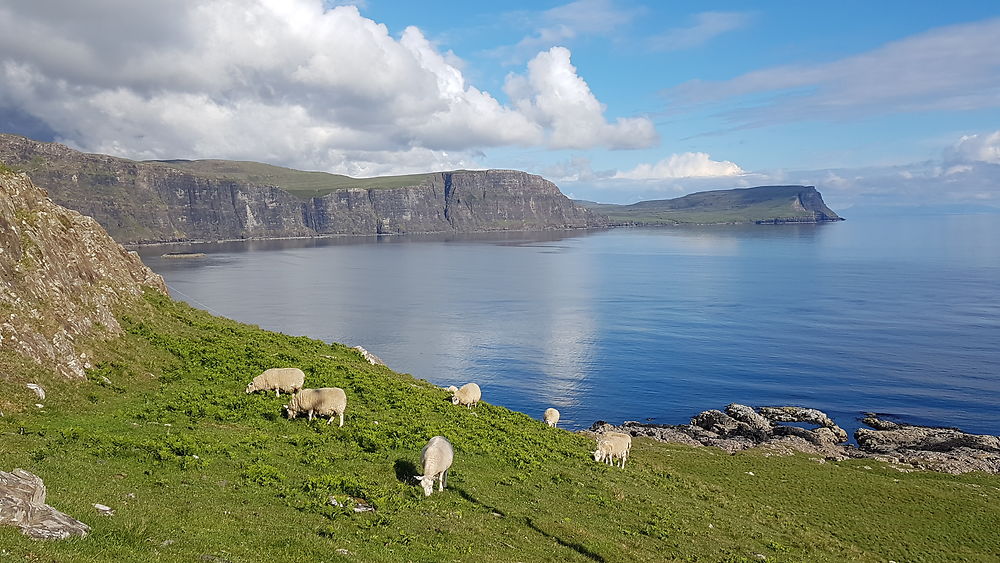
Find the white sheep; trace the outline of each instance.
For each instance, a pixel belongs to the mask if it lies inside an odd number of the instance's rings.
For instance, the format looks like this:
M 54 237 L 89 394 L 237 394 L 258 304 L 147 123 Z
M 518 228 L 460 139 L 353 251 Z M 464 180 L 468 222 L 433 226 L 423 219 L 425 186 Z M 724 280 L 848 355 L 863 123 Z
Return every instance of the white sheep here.
M 247 385 L 245 393 L 249 394 L 257 391 L 266 390 L 274 390 L 277 397 L 283 391 L 289 393 L 293 393 L 301 389 L 304 384 L 304 373 L 299 368 L 271 368 L 257 376 Z
M 344 414 L 347 404 L 346 392 L 340 388 L 334 387 L 332 388 L 303 389 L 292 395 L 291 400 L 285 407 L 289 419 L 295 419 L 299 413 L 308 413 L 308 420 L 312 421 L 314 416 L 329 416 L 328 425 L 332 422 L 334 415 L 339 415 L 341 428 L 344 423 Z
M 423 474 L 415 477 L 419 482 L 423 489 L 425 496 L 429 496 L 433 491 L 435 479 L 439 480 L 439 491 L 443 491 L 446 485 L 448 471 L 452 464 L 454 457 L 454 449 L 448 440 L 442 436 L 435 436 L 426 444 L 421 453 L 421 463 Z
M 462 404 L 468 407 L 476 406 L 481 399 L 482 395 L 480 387 L 475 383 L 467 383 L 460 388 L 453 392 L 451 400 L 454 405 Z
M 615 460 L 621 460 L 621 466 L 623 469 L 631 447 L 631 436 L 627 434 L 616 432 L 610 432 L 600 435 L 597 439 L 597 448 L 593 453 L 595 461 L 603 461 L 608 464 L 615 465 Z
M 556 427 L 560 417 L 560 413 L 557 409 L 549 407 L 545 410 L 543 417 L 544 421 L 551 427 Z

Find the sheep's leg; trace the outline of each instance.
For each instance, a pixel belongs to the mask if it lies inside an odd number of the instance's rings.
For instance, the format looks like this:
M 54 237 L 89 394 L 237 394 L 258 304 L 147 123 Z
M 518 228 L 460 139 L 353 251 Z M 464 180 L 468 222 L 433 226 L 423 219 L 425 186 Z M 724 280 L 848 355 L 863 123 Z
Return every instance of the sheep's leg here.
M 443 471 L 442 480 L 442 490 L 446 485 L 448 470 Z
M 342 427 L 343 427 L 344 423 L 344 414 L 342 411 L 340 414 L 340 422 L 339 426 Z
M 313 419 L 313 410 L 309 410 L 308 413 L 308 420 L 310 423 Z
M 280 396 L 280 390 L 276 388 L 275 391 L 276 397 Z
M 328 423 L 326 424 L 330 425 L 332 423 L 333 417 L 331 414 L 328 419 Z

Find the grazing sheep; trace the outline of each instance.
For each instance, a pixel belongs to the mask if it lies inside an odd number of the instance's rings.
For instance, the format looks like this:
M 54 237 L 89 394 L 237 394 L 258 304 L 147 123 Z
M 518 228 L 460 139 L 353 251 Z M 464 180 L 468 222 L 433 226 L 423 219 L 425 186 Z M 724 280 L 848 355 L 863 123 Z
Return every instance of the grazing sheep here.
M 467 383 L 460 388 L 453 392 L 451 400 L 454 405 L 462 404 L 468 407 L 476 406 L 481 399 L 482 395 L 480 387 L 475 383 Z
M 608 464 L 615 465 L 615 460 L 621 459 L 621 466 L 623 469 L 631 447 L 631 435 L 615 432 L 608 432 L 598 437 L 597 442 L 597 448 L 594 452 L 594 460 L 599 462 L 603 461 Z
M 419 482 L 426 496 L 430 496 L 433 491 L 434 481 L 439 479 L 439 491 L 443 491 L 446 485 L 447 473 L 452 464 L 454 456 L 454 449 L 448 440 L 442 436 L 435 436 L 428 441 L 421 453 L 421 463 L 423 474 L 415 477 Z
M 560 417 L 560 414 L 558 410 L 554 408 L 547 408 L 544 412 L 543 418 L 546 423 L 551 427 L 556 427 Z
M 245 392 L 248 394 L 258 391 L 265 390 L 274 390 L 277 397 L 283 391 L 289 393 L 293 393 L 301 389 L 304 384 L 304 373 L 299 368 L 270 368 L 254 378 L 247 386 Z
M 308 421 L 312 420 L 314 415 L 319 416 L 329 416 L 328 424 L 332 423 L 334 414 L 340 415 L 340 428 L 344 423 L 344 414 L 347 404 L 347 397 L 343 389 L 334 387 L 331 388 L 303 389 L 292 395 L 291 400 L 285 407 L 289 419 L 294 419 L 300 413 L 308 413 Z

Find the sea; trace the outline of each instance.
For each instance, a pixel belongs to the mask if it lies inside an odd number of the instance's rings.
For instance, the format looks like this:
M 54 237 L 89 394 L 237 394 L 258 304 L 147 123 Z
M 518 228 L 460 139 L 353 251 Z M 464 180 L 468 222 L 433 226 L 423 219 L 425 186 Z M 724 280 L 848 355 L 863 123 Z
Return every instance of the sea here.
M 793 405 L 819 408 L 852 433 L 868 411 L 906 423 L 954 427 L 973 433 L 1000 434 L 1000 215 L 866 216 L 837 223 L 815 224 L 617 228 L 611 230 L 324 238 L 153 246 L 140 249 L 144 261 L 165 278 L 173 297 L 213 313 L 288 334 L 365 347 L 395 369 L 443 386 L 479 383 L 485 401 L 539 417 L 551 405 L 561 410 L 561 426 L 579 430 L 598 420 L 682 424 L 701 411 L 735 402 L 754 406 Z M 169 252 L 204 252 L 205 257 L 180 259 L 161 256 Z

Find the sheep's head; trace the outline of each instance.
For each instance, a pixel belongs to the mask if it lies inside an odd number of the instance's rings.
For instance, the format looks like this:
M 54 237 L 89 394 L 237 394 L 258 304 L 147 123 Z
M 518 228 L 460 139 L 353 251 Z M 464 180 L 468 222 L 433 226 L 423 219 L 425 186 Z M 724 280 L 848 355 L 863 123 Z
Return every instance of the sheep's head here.
M 452 385 L 446 389 L 452 393 L 456 393 L 458 390 L 458 388 L 456 386 Z
M 433 491 L 434 480 L 434 476 L 419 475 L 414 477 L 419 483 L 423 489 L 425 496 L 430 496 Z
M 255 385 L 253 382 L 249 382 L 244 393 L 248 394 L 252 393 L 257 390 L 256 389 Z
M 288 419 L 293 419 L 296 417 L 297 413 L 295 409 L 290 404 L 283 406 L 286 411 L 286 415 Z
M 452 396 L 451 401 L 454 404 L 452 405 L 457 405 L 460 403 L 459 399 L 457 395 L 453 395 L 455 396 Z

